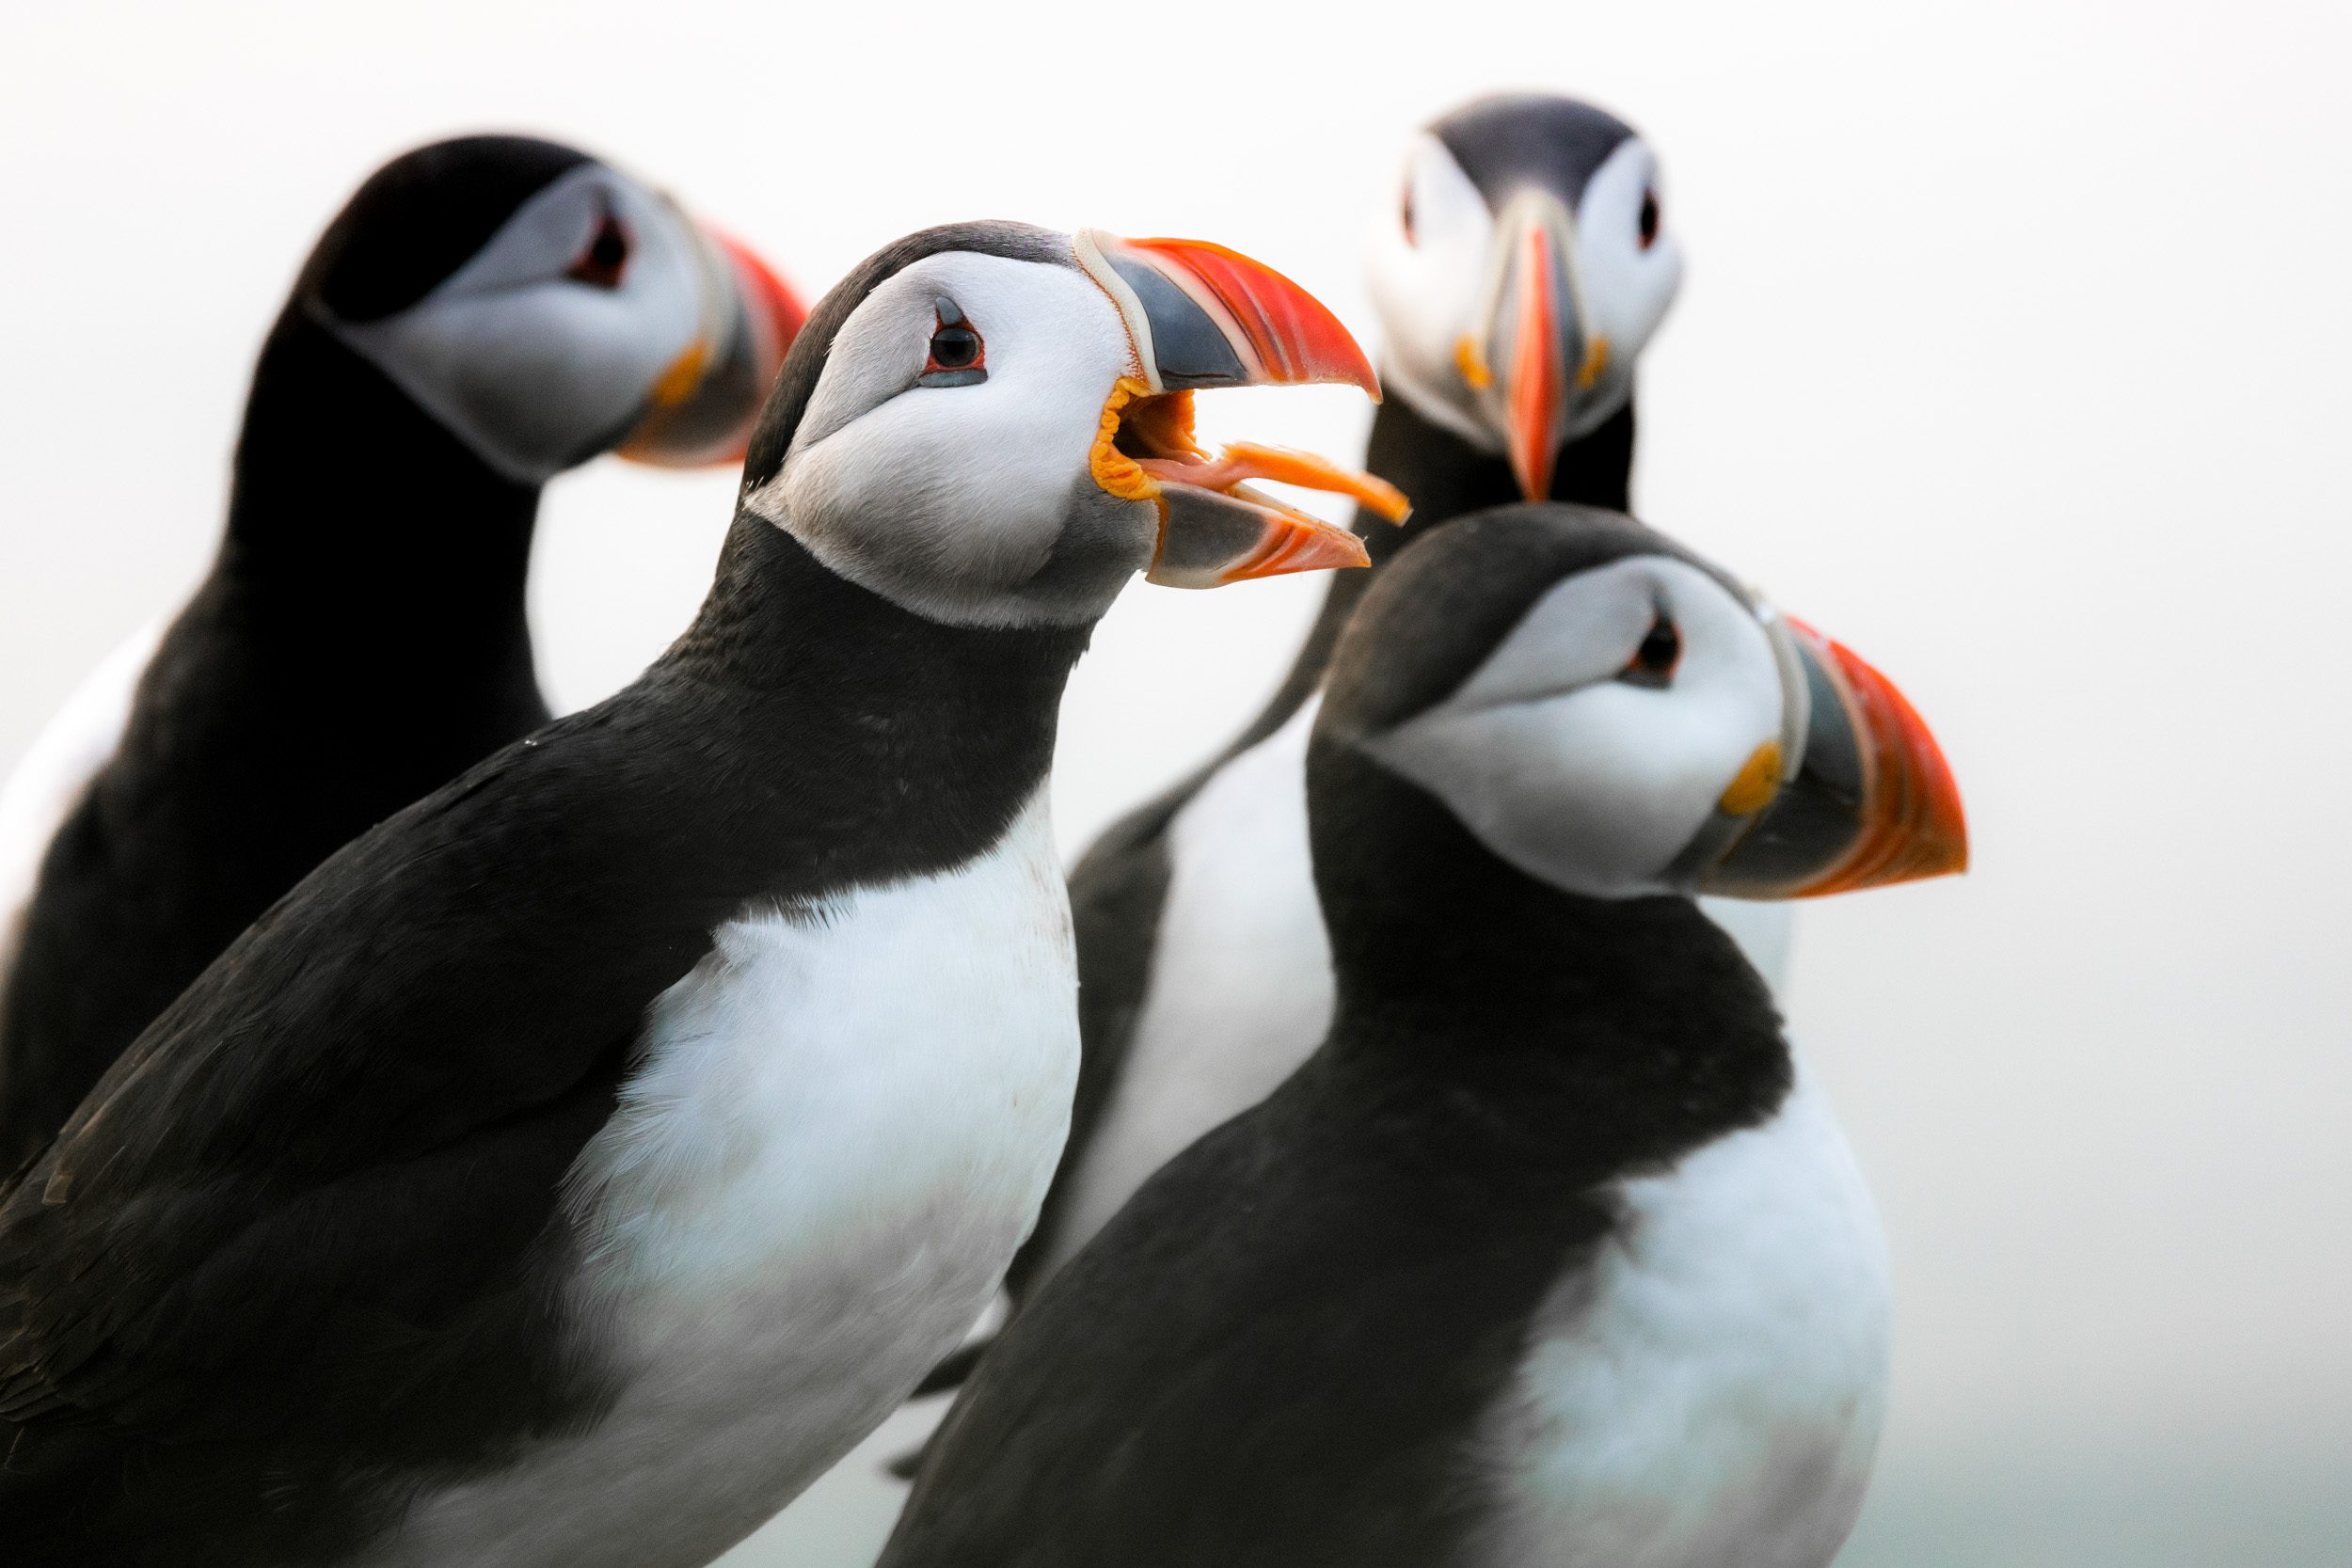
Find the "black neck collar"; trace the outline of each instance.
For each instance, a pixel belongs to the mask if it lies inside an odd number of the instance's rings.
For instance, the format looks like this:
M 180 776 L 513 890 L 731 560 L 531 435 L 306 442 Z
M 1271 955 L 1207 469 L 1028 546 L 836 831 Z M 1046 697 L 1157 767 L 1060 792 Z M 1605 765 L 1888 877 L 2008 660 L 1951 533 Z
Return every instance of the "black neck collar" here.
M 290 305 L 263 345 L 236 452 L 226 536 L 215 570 L 237 613 L 275 627 L 295 627 L 314 650 L 342 648 L 358 665 L 411 670 L 419 657 L 471 668 L 531 663 L 524 594 L 540 488 L 501 475 L 308 314 L 299 300 Z
M 1339 1011 L 1325 1051 L 1336 1069 L 1395 1080 L 1430 1105 L 1450 1105 L 1487 1124 L 1487 1136 L 1524 1143 L 1526 1155 L 1596 1179 L 1660 1164 L 1723 1133 L 1764 1120 L 1788 1091 L 1793 1069 L 1769 990 L 1725 934 L 1683 896 L 1601 900 L 1561 892 L 1498 860 L 1435 800 L 1343 744 L 1318 737 L 1310 758 L 1316 879 L 1333 944 Z
M 942 871 L 985 850 L 1048 779 L 1063 688 L 1090 634 L 1090 627 L 971 628 L 944 625 L 910 611 L 833 572 L 780 527 L 739 507 L 710 594 L 695 621 L 639 687 L 691 726 L 691 736 L 672 737 L 717 759 L 724 795 L 713 816 L 740 850 L 791 869 L 787 895 Z
M 1414 503 L 1414 515 L 1401 531 L 1370 516 L 1359 518 L 1369 539 L 1387 539 L 1386 548 L 1375 550 L 1377 561 L 1426 529 L 1471 512 L 1523 499 L 1507 461 L 1501 452 L 1483 449 L 1416 411 L 1403 395 L 1387 398 L 1377 408 L 1367 450 L 1367 467 L 1404 489 Z M 1592 433 L 1564 446 L 1558 456 L 1549 499 L 1623 512 L 1629 510 L 1635 421 L 1631 400 Z

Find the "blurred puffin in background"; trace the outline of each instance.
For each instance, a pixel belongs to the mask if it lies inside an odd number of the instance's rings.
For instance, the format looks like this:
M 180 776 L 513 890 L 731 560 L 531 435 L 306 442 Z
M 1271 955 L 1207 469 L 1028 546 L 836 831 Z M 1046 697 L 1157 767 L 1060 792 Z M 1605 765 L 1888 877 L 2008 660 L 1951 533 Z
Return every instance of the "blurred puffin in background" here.
M 1191 587 L 1365 562 L 1357 538 L 1252 488 L 1253 472 L 1359 494 L 1369 486 L 1307 454 L 1192 441 L 1193 388 L 1331 381 L 1374 388 L 1373 367 L 1327 309 L 1272 270 L 1216 245 L 982 223 L 923 230 L 874 254 L 820 302 L 785 363 L 751 446 L 732 530 L 699 618 L 636 683 L 540 730 L 344 846 L 241 936 L 141 1035 L 0 1202 L 0 1541 L 44 1568 L 479 1564 L 511 1568 L 691 1568 L 753 1530 L 890 1413 L 973 1322 L 1032 1225 L 1064 1140 L 1078 1056 L 1075 959 L 1047 800 L 1061 691 L 1096 623 L 1133 575 Z
M 803 312 L 791 292 L 745 246 L 692 221 L 667 197 L 582 150 L 524 136 L 481 135 L 438 142 L 397 157 L 360 186 L 314 247 L 260 355 L 237 446 L 225 537 L 209 574 L 167 629 L 137 635 L 90 675 L 0 792 L 0 1169 L 11 1168 L 44 1144 L 121 1049 L 261 911 L 344 841 L 547 721 L 525 618 L 525 579 L 542 485 L 604 451 L 672 467 L 735 463 Z
M 1133 1568 L 1825 1568 L 1859 1511 L 1883 1407 L 1888 1304 L 1883 1243 L 1867 1190 L 1820 1091 L 1789 1052 L 1766 985 L 1692 893 L 1777 900 L 1960 871 L 1967 847 L 1958 791 L 1931 734 L 1888 681 L 1845 648 L 1774 612 L 1713 567 L 1627 518 L 1581 508 L 1529 504 L 1474 515 L 1429 536 L 1373 586 L 1343 638 L 1308 755 L 1315 878 L 1331 933 L 1340 997 L 1329 1037 L 1286 1083 L 1170 1162 L 1009 1323 L 940 1427 L 880 1567 Z
M 1387 394 L 1375 418 L 1366 467 L 1409 497 L 1412 514 L 1400 530 L 1368 509 L 1357 515 L 1376 572 L 1336 578 L 1296 663 L 1267 708 L 1219 757 L 1104 832 L 1072 874 L 1086 1048 L 1072 1143 L 1040 1228 L 1009 1278 L 1016 1300 L 1073 1253 L 1158 1166 L 1215 1125 L 1263 1098 L 1311 1052 L 1330 1020 L 1329 956 L 1310 877 L 1303 772 L 1308 731 L 1337 636 L 1371 578 L 1396 549 L 1476 508 L 1544 497 L 1624 510 L 1633 453 L 1635 368 L 1675 298 L 1683 267 L 1679 245 L 1662 213 L 1658 159 L 1646 141 L 1617 117 L 1574 99 L 1532 94 L 1481 99 L 1434 122 L 1408 149 L 1399 201 L 1378 222 L 1370 261 Z M 1776 972 L 1785 919 L 1772 910 L 1730 915 L 1769 973 Z M 943 1385 L 961 1375 L 969 1354 L 940 1370 Z

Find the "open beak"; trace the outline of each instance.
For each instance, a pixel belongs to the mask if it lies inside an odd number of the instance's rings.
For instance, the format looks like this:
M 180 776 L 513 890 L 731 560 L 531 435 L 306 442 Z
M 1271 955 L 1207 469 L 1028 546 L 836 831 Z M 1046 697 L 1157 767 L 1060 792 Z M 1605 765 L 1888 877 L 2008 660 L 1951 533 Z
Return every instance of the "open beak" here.
M 1548 192 L 1522 191 L 1505 208 L 1496 230 L 1486 301 L 1478 330 L 1463 340 L 1456 353 L 1461 371 L 1504 436 L 1506 454 L 1525 499 L 1548 499 L 1558 451 L 1565 438 L 1575 394 L 1595 386 L 1608 366 L 1608 341 L 1590 332 L 1577 276 L 1574 220 L 1565 205 Z
M 1155 503 L 1162 522 L 1149 580 L 1171 586 L 1204 587 L 1293 572 L 1370 563 L 1358 536 L 1263 493 L 1248 482 L 1263 480 L 1347 496 L 1392 521 L 1403 521 L 1407 502 L 1391 485 L 1311 454 L 1246 442 L 1209 454 L 1193 438 L 1192 391 L 1201 388 L 1344 382 L 1378 397 L 1377 378 L 1361 348 L 1322 303 L 1271 268 L 1219 245 L 1179 239 L 1127 240 L 1088 230 L 1075 239 L 1077 261 L 1120 308 L 1135 347 L 1139 374 L 1121 378 L 1106 403 L 1089 463 L 1096 482 L 1111 495 Z
M 739 463 L 777 372 L 806 314 L 799 298 L 760 257 L 741 242 L 708 227 L 685 219 L 695 239 L 701 275 L 701 318 L 695 337 L 647 389 L 644 416 L 617 448 L 620 456 L 652 465 L 680 468 Z
M 1960 793 L 1948 766 L 1926 723 L 1891 681 L 1847 648 L 1794 620 L 1779 617 L 1771 624 L 1791 701 L 1788 734 L 1760 749 L 1724 796 L 1693 880 L 1699 891 L 1756 899 L 1808 897 L 1958 873 L 1968 865 L 1967 836 Z

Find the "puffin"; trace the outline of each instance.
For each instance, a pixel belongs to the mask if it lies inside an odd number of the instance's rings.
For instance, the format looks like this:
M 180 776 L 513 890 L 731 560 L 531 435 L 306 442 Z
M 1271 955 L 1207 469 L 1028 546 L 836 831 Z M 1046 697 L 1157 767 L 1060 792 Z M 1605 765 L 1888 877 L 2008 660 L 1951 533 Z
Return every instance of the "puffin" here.
M 246 930 L 145 1029 L 0 1199 L 0 1541 L 46 1568 L 469 1564 L 485 1568 L 681 1568 L 708 1561 L 775 1512 L 893 1410 L 986 1304 L 1035 1216 L 1066 1132 L 1078 1053 L 1074 956 L 1046 800 L 1060 694 L 1093 625 L 1133 575 L 1190 588 L 1364 562 L 1359 541 L 1257 488 L 1253 477 L 1369 492 L 1358 477 L 1302 452 L 1192 439 L 1194 388 L 1324 382 L 1376 387 L 1371 362 L 1320 302 L 1265 265 L 1215 245 L 978 222 L 926 230 L 877 251 L 818 302 L 787 356 L 755 433 L 713 587 L 692 624 L 636 683 L 511 745 L 334 852 Z
M 525 578 L 541 488 L 554 475 L 609 451 L 659 466 L 736 463 L 803 309 L 752 249 L 694 221 L 658 190 L 580 150 L 522 136 L 477 135 L 438 142 L 398 156 L 361 184 L 313 248 L 262 349 L 237 443 L 225 533 L 208 574 L 169 626 L 137 633 L 87 678 L 0 791 L 0 1171 L 12 1169 L 45 1144 L 121 1050 L 255 917 L 340 845 L 550 718 L 537 684 L 525 616 Z
M 1408 148 L 1400 197 L 1376 224 L 1369 263 L 1387 393 L 1373 425 L 1366 466 L 1412 499 L 1401 530 L 1363 508 L 1356 520 L 1375 566 L 1334 580 L 1300 655 L 1266 709 L 1216 758 L 1104 832 L 1072 873 L 1086 1048 L 1073 1139 L 1039 1231 L 1009 1276 L 1014 1305 L 1077 1250 L 1158 1166 L 1222 1120 L 1262 1099 L 1314 1049 L 1330 1019 L 1329 956 L 1310 878 L 1303 770 L 1307 737 L 1336 639 L 1368 581 L 1400 547 L 1480 507 L 1546 498 L 1626 511 L 1633 450 L 1635 366 L 1672 306 L 1683 269 L 1679 244 L 1661 215 L 1659 160 L 1647 142 L 1615 115 L 1572 98 L 1520 94 L 1478 100 L 1434 121 Z M 1777 977 L 1787 924 L 1777 909 L 1710 903 Z M 952 1386 L 977 1347 L 943 1367 L 931 1386 Z
M 1790 1051 L 1764 980 L 1693 898 L 1700 889 L 1764 901 L 1836 893 L 1962 870 L 1967 836 L 1953 778 L 1925 723 L 1885 676 L 1681 547 L 1618 514 L 1544 503 L 1484 512 L 1428 535 L 1375 581 L 1342 638 L 1308 755 L 1313 859 L 1341 992 L 1328 1037 L 1278 1089 L 1177 1156 L 1013 1318 L 939 1428 L 879 1568 L 1132 1567 L 1824 1568 L 1859 1510 L 1883 1408 L 1887 1346 L 1886 1256 L 1867 1192 L 1820 1090 Z

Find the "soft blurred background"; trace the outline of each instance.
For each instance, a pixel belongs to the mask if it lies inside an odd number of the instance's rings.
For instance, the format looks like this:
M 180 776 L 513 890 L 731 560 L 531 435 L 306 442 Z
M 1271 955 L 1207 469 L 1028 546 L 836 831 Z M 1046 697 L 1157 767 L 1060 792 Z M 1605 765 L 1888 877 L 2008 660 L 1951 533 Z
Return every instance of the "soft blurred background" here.
M 1690 276 L 1641 382 L 1640 508 L 1895 673 L 1940 732 L 1969 796 L 1978 867 L 1968 879 L 1809 909 L 1789 1006 L 1869 1170 L 1893 1236 L 1900 1294 L 1895 1413 L 1849 1568 L 2338 1565 L 2352 1561 L 2352 972 L 2346 957 L 2352 568 L 2352 102 L 2346 10 L 2313 1 L 1856 4 L 1042 7 L 446 3 L 151 6 L 83 2 L 0 19 L 0 767 L 10 763 L 95 659 L 188 589 L 212 547 L 248 361 L 313 235 L 368 168 L 417 140 L 470 128 L 534 129 L 605 150 L 757 243 L 813 294 L 870 247 L 915 226 L 979 214 L 1212 237 L 1274 261 L 1372 336 L 1358 259 L 1410 128 L 1459 98 L 1503 85 L 1568 89 L 1618 108 L 1660 146 Z M 1284 667 L 1319 588 L 1291 580 L 1196 596 L 1138 586 L 1106 623 L 1069 697 L 1057 810 L 1069 847 L 1223 741 Z M 629 677 L 691 613 L 730 513 L 731 478 L 666 479 L 606 461 L 556 483 L 543 517 L 532 604 L 557 706 L 587 704 Z M 907 1415 L 727 1562 L 862 1566 L 895 1506 L 873 1462 L 921 1428 Z M 1353 455 L 1365 416 L 1350 393 L 1213 395 L 1203 423 Z

